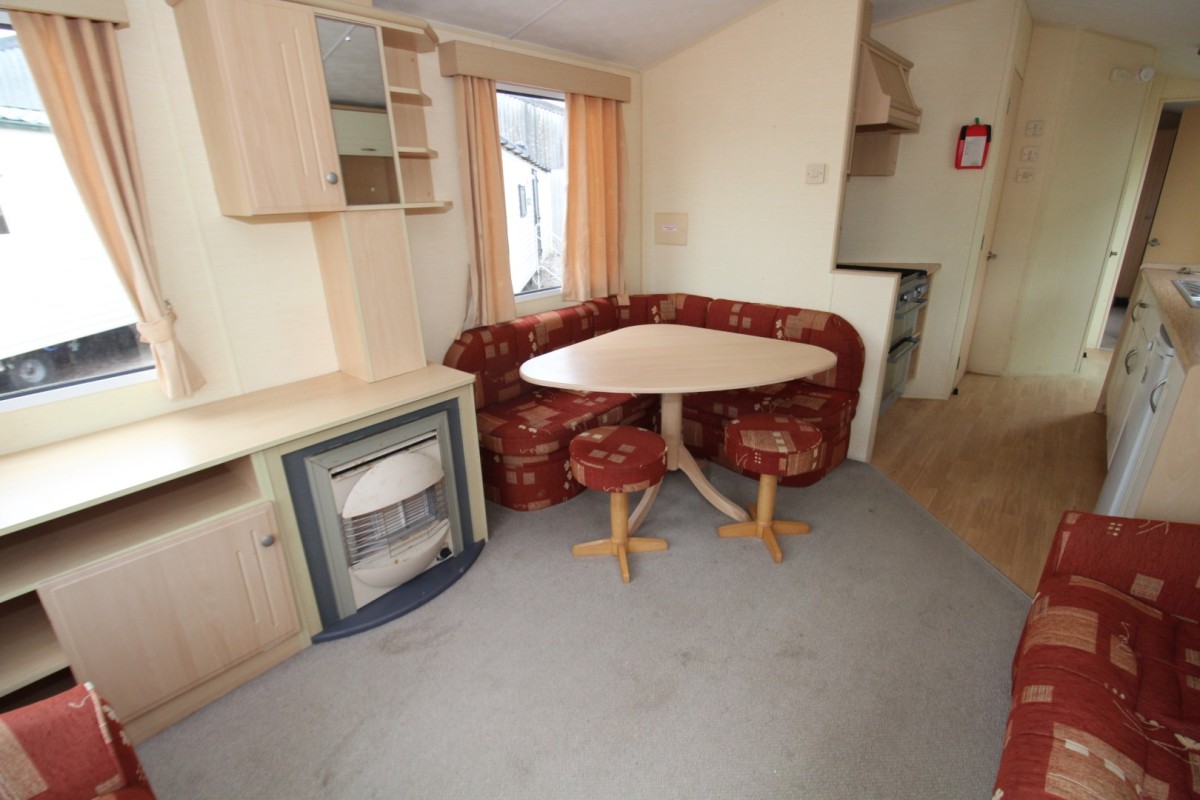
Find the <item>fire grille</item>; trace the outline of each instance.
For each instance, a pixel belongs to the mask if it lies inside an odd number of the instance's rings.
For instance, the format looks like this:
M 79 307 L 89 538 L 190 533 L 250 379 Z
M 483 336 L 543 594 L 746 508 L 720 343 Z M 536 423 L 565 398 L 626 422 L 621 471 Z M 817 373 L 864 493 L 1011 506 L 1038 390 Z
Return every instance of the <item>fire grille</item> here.
M 353 568 L 370 559 L 385 555 L 394 558 L 442 533 L 445 526 L 437 524 L 447 519 L 444 481 L 440 481 L 425 490 L 402 501 L 368 513 L 339 519 L 348 565 Z

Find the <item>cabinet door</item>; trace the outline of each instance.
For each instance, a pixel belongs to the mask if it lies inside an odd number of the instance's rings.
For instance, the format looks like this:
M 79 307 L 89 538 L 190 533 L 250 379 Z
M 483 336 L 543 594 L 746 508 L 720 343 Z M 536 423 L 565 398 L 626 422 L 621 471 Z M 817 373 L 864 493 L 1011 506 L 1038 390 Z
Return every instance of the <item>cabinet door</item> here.
M 299 627 L 283 554 L 277 542 L 271 505 L 266 503 L 55 579 L 39 587 L 39 595 L 77 680 L 93 682 L 126 721 L 296 633 Z
M 175 7 L 179 28 L 222 213 L 235 216 L 336 210 L 346 207 L 340 183 L 340 172 L 313 13 L 306 6 L 269 0 L 184 0 Z

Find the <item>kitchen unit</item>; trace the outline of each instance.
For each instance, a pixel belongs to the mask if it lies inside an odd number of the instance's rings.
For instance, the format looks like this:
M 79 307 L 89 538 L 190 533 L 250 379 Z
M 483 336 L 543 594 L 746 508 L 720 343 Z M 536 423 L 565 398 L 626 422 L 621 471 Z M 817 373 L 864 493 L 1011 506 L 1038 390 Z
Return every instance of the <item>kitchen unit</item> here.
M 889 328 L 887 361 L 879 410 L 881 416 L 903 394 L 909 380 L 916 375 L 919 364 L 920 349 L 930 296 L 933 276 L 940 268 L 940 263 L 838 263 L 837 269 L 854 270 L 899 276 L 893 315 Z
M 1200 309 L 1191 307 L 1174 282 L 1181 277 L 1178 266 L 1146 264 L 1139 274 L 1118 346 L 1110 366 L 1101 403 L 1107 418 L 1106 432 L 1109 472 L 1096 509 L 1100 513 L 1188 522 L 1200 522 L 1200 499 L 1195 490 L 1200 459 Z

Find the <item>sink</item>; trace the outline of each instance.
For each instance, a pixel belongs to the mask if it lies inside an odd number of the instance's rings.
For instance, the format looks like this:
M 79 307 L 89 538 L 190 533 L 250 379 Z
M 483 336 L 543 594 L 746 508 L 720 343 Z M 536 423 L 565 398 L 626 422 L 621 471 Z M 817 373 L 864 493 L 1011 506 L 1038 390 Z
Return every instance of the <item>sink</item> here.
M 1172 281 L 1186 299 L 1190 306 L 1194 308 L 1200 308 L 1200 279 L 1176 279 Z

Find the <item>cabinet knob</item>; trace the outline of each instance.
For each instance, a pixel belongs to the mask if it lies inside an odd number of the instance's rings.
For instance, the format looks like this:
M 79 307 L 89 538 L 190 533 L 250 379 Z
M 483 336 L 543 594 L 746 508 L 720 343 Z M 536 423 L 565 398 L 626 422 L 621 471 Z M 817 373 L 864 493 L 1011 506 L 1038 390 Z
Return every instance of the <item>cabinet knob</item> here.
M 259 541 L 261 546 L 265 548 L 270 547 L 275 543 L 275 535 L 268 534 L 261 537 Z
M 329 184 L 338 184 L 339 177 L 337 173 L 332 171 L 326 174 L 326 179 Z

